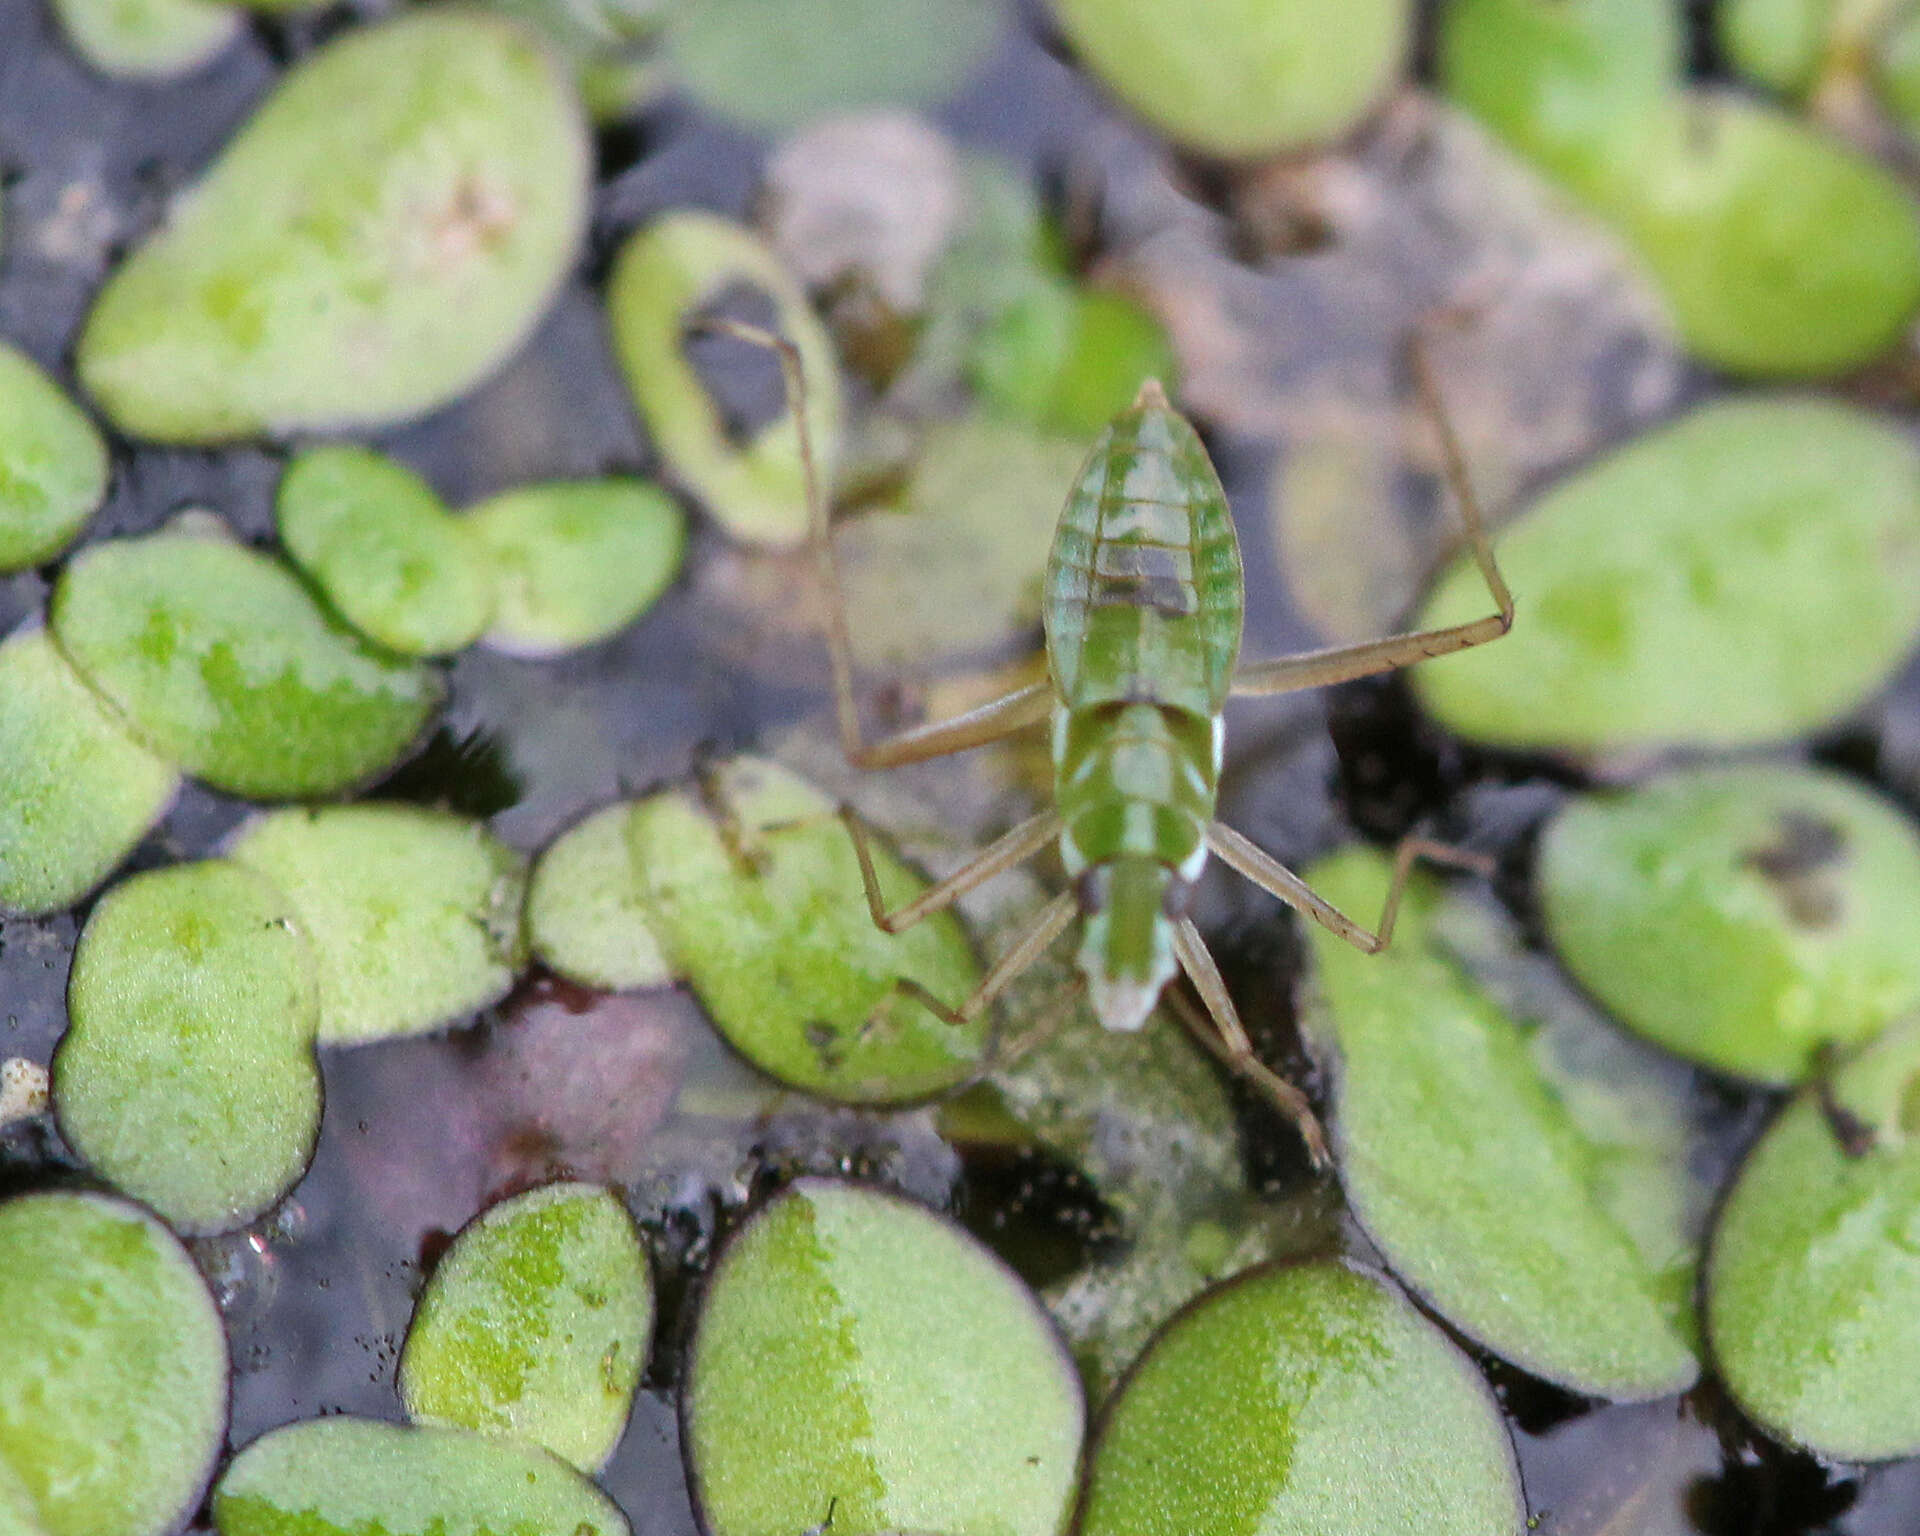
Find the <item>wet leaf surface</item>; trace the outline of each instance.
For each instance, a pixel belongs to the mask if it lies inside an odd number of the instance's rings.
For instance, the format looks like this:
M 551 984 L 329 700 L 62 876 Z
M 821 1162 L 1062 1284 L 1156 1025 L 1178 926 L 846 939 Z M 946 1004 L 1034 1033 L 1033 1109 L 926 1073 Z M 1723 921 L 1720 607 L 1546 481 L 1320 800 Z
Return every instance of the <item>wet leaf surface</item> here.
M 53 1061 L 54 1104 L 62 1134 L 91 1167 L 121 1190 L 149 1204 L 184 1234 L 219 1232 L 245 1224 L 272 1207 L 303 1173 L 312 1154 L 321 1114 L 320 1082 L 312 1050 L 318 1013 L 313 952 L 286 897 L 259 876 L 225 860 L 207 860 L 140 875 L 119 884 L 95 905 L 76 948 L 68 992 L 69 1028 Z
M 79 678 L 42 629 L 28 627 L 0 642 L 0 911 L 28 914 L 54 913 L 80 899 L 117 866 L 172 801 L 180 779 L 175 769 L 144 749 Z
M 227 1419 L 227 1346 L 221 1318 L 190 1255 L 159 1221 L 134 1205 L 94 1193 L 45 1192 L 0 1201 L 0 1306 L 6 1318 L 7 1347 L 0 1351 L 0 1529 L 49 1536 L 156 1536 L 179 1529 L 196 1506 L 221 1446 Z
M 399 1367 L 398 1388 L 412 1418 L 505 1434 L 538 1444 L 590 1474 L 602 1467 L 625 1427 L 651 1332 L 653 1300 L 647 1263 L 632 1222 L 616 1194 L 600 1185 L 549 1184 L 494 1206 L 464 1230 L 441 1259 L 415 1312 Z
M 1552 824 L 1541 844 L 1538 880 L 1549 935 L 1574 976 L 1622 1021 L 1656 1042 L 1704 1065 L 1773 1084 L 1803 1081 L 1828 1046 L 1863 1042 L 1920 1003 L 1920 912 L 1912 897 L 1920 882 L 1920 837 L 1896 808 L 1833 775 L 1788 766 L 1688 771 L 1653 780 L 1634 791 L 1574 801 Z
M 631 829 L 637 805 L 623 801 L 596 811 L 575 824 L 542 851 L 533 868 L 527 896 L 527 923 L 533 953 L 555 972 L 581 985 L 615 991 L 665 986 L 675 979 L 649 923 L 649 888 L 645 871 L 636 859 Z
M 188 74 L 207 63 L 238 38 L 243 18 L 238 6 L 199 0 L 54 0 L 54 9 L 70 42 L 92 67 L 108 74 L 136 79 L 165 79 Z
M 1194 1536 L 1198 1533 L 1313 1531 L 1328 1536 L 1395 1530 L 1483 1536 L 1515 1530 L 1522 1508 L 1512 1449 L 1491 1398 L 1470 1362 L 1385 1283 L 1334 1262 L 1257 1269 L 1209 1293 L 1182 1312 L 1156 1338 L 1108 1411 L 1095 1446 L 1076 1530 L 1086 1536 Z
M 1888 421 L 1850 407 L 1806 397 L 1754 396 L 1707 405 L 1581 469 L 1548 492 L 1502 538 L 1499 557 L 1510 584 L 1525 595 L 1516 639 L 1417 669 L 1413 683 L 1428 708 L 1452 730 L 1501 745 L 1589 752 L 1671 746 L 1729 747 L 1780 740 L 1833 722 L 1887 682 L 1910 647 L 1920 615 L 1920 462 L 1910 441 Z M 1421 610 L 1421 626 L 1476 617 L 1487 605 L 1477 571 L 1457 561 Z
M 769 1203 L 735 1236 L 709 1282 L 692 1347 L 683 1411 L 688 1462 L 704 1526 L 714 1536 L 757 1536 L 815 1525 L 834 1500 L 834 1527 L 859 1536 L 895 1530 L 941 1531 L 957 1536 L 1051 1536 L 1061 1528 L 1077 1471 L 1083 1416 L 1079 1385 L 1035 1298 L 983 1247 L 918 1205 L 856 1186 L 811 1179 L 799 1181 Z
M 175 525 L 149 537 L 93 544 L 65 567 L 54 593 L 49 617 L 54 638 L 82 676 L 120 709 L 147 743 L 195 776 L 231 792 L 265 799 L 326 794 L 363 782 L 393 763 L 417 737 L 443 697 L 440 679 L 425 668 L 376 651 L 328 619 L 294 577 L 273 559 L 234 542 L 218 522 L 209 527 Z
M 103 500 L 109 479 L 106 446 L 88 418 L 64 396 L 58 385 L 19 350 L 0 342 L 0 572 L 43 563 L 63 551 Z
M 1546 1055 L 1559 1041 L 1514 1019 L 1438 945 L 1438 896 L 1430 885 L 1410 887 L 1391 950 L 1370 957 L 1316 926 L 1311 935 L 1320 1005 L 1312 1032 L 1339 1054 L 1333 1132 L 1337 1163 L 1351 1208 L 1394 1270 L 1444 1318 L 1492 1351 L 1551 1382 L 1588 1394 L 1626 1400 L 1655 1398 L 1686 1388 L 1698 1374 L 1688 1319 L 1694 1257 L 1686 1230 L 1685 1124 L 1676 1105 L 1661 1105 L 1645 1072 L 1637 1084 L 1615 1063 L 1592 1075 L 1583 1104 L 1579 1082 L 1563 1083 Z M 1304 873 L 1316 890 L 1347 912 L 1374 914 L 1387 887 L 1387 862 L 1368 849 L 1335 854 Z
M 586 212 L 587 141 L 577 102 L 543 49 L 522 30 L 478 12 L 451 9 L 403 17 L 341 37 L 290 74 L 161 228 L 118 268 L 94 305 L 79 343 L 78 373 L 121 430 L 160 441 L 200 443 L 409 419 L 460 395 L 501 364 L 545 311 L 578 249 Z
M 230 1464 L 213 1492 L 213 1521 L 221 1536 L 487 1536 L 503 1530 L 535 1536 L 627 1536 L 630 1526 L 615 1506 L 579 1473 L 544 1451 L 503 1438 L 450 1428 L 411 1428 L 345 1416 L 293 1424 L 256 1439 Z
M 356 1044 L 431 1030 L 472 1014 L 505 996 L 526 960 L 522 913 L 525 884 L 525 862 L 473 820 L 420 808 L 372 802 L 354 806 L 289 809 L 260 816 L 245 825 L 228 848 L 228 856 L 258 873 L 286 896 L 313 950 L 319 989 L 319 1043 L 330 1045 Z

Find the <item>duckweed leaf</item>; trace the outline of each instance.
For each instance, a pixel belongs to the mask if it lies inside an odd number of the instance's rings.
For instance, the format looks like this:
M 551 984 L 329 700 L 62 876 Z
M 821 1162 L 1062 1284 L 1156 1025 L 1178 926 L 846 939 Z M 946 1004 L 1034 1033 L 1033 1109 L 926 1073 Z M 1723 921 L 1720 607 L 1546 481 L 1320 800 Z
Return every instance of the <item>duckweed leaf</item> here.
M 895 936 L 882 933 L 871 920 L 850 835 L 829 802 L 807 783 L 765 761 L 740 758 L 709 773 L 705 794 L 670 792 L 641 803 L 630 825 L 636 860 L 648 875 L 651 925 L 672 965 L 687 977 L 721 1033 L 746 1058 L 781 1081 L 843 1102 L 880 1103 L 921 1099 L 953 1086 L 977 1069 L 988 1030 L 985 1015 L 964 1026 L 951 1025 L 898 985 L 903 979 L 924 987 L 951 1008 L 977 983 L 978 968 L 957 918 L 941 913 Z M 890 906 L 925 888 L 893 857 L 876 850 L 881 889 Z
M 610 479 L 532 486 L 497 496 L 473 509 L 464 520 L 490 563 L 496 610 L 484 642 L 491 648 L 520 656 L 547 657 L 599 641 L 621 630 L 652 605 L 677 573 L 684 555 L 685 519 L 678 506 L 658 488 L 639 480 Z
M 551 1453 L 510 1439 L 446 1427 L 411 1427 L 341 1416 L 299 1422 L 260 1436 L 233 1460 L 214 1490 L 211 1514 L 221 1536 L 524 1536 L 629 1536 L 630 1527 L 618 1508 L 593 1484 Z
M 141 874 L 114 887 L 95 906 L 76 946 L 68 988 L 69 1025 L 52 1065 L 54 1105 L 62 1135 L 89 1164 L 120 1189 L 149 1203 L 180 1231 L 198 1235 L 242 1226 L 272 1206 L 301 1175 L 311 1155 L 320 1120 L 321 1088 L 313 1051 L 317 1012 L 313 954 L 287 899 L 253 872 L 222 859 Z
M 136 435 L 172 442 L 216 442 L 250 435 L 390 422 L 423 413 L 467 391 L 513 352 L 546 308 L 578 248 L 585 220 L 588 153 L 584 121 L 569 86 L 539 43 L 513 25 L 475 10 L 437 8 L 346 33 L 296 66 L 166 222 L 106 283 L 77 346 L 80 378 L 118 426 Z
M 1713 15 L 1715 36 L 1729 63 L 1742 74 L 1777 91 L 1797 95 L 1812 85 L 1827 49 L 1829 27 L 1834 18 L 1835 0 L 1721 0 Z
M 522 918 L 525 872 L 522 857 L 493 838 L 481 824 L 456 815 L 401 804 L 366 804 L 313 809 L 292 808 L 257 817 L 243 828 L 227 852 L 284 892 L 314 948 L 319 988 L 319 1042 L 327 1045 L 354 1044 L 429 1031 L 482 1009 L 506 994 L 526 960 Z
M 244 16 L 235 5 L 210 3 L 206 0 L 54 0 L 53 8 L 68 39 L 89 65 L 107 75 L 137 79 L 167 79 L 190 72 L 209 62 L 238 36 Z
M 44 631 L 34 628 L 17 632 L 0 645 L 0 912 L 43 914 L 70 906 L 105 878 L 165 811 L 179 785 L 177 772 L 138 744 L 74 672 Z
M 1085 442 L 1130 404 L 1143 380 L 1152 376 L 1173 387 L 1175 361 L 1169 341 L 1154 317 L 1134 300 L 1118 292 L 1080 288 L 1063 278 L 1036 282 L 1028 292 L 998 314 L 974 348 L 971 373 L 976 387 L 991 404 L 1016 418 Z
M 1215 1289 L 1175 1317 L 1149 1347 L 1108 1412 L 1097 1442 L 1076 1531 L 1083 1536 L 1193 1536 L 1197 1533 L 1310 1531 L 1322 1536 L 1404 1531 L 1431 1536 L 1502 1536 L 1517 1529 L 1524 1512 L 1513 1451 L 1490 1393 L 1471 1362 L 1388 1286 L 1336 1263 L 1315 1262 L 1255 1270 Z
M 69 544 L 102 501 L 107 487 L 108 464 L 105 444 L 91 422 L 29 358 L 14 348 L 0 343 L 0 571 L 20 569 L 52 559 Z
M 1896 809 L 1837 776 L 1806 769 L 1762 766 L 1678 773 L 1621 795 L 1588 796 L 1572 803 L 1552 822 L 1541 845 L 1538 877 L 1548 933 L 1572 973 L 1622 1022 L 1693 1061 L 1769 1084 L 1799 1082 L 1812 1070 L 1823 1045 L 1865 1040 L 1920 1003 L 1920 837 Z
M 647 1350 L 653 1310 L 650 1274 L 631 1219 L 617 1197 L 602 1186 L 566 1182 L 536 1189 L 491 1207 L 461 1233 L 435 1269 L 410 1326 L 399 1368 L 399 1389 L 411 1417 L 530 1439 L 590 1474 L 607 1461 L 625 1426 Z
M 0 1528 L 52 1536 L 159 1536 L 179 1529 L 196 1508 L 221 1446 L 228 1414 L 228 1356 L 225 1329 L 202 1277 L 182 1245 L 148 1212 L 106 1195 L 62 1191 L 25 1194 L 0 1204 L 0 1314 L 6 1318 L 7 1344 L 0 1352 Z M 8 1526 L 10 1481 L 16 1509 L 24 1496 L 23 1526 Z
M 1436 892 L 1420 883 L 1409 888 L 1391 951 L 1371 957 L 1316 927 L 1311 934 L 1321 997 L 1313 1028 L 1340 1056 L 1334 1140 L 1349 1203 L 1394 1269 L 1455 1326 L 1504 1357 L 1575 1391 L 1623 1399 L 1660 1397 L 1690 1385 L 1699 1370 L 1684 1329 L 1692 1259 L 1670 1235 L 1657 1246 L 1620 1205 L 1611 1149 L 1587 1134 L 1568 1103 L 1546 1079 L 1527 1033 L 1435 947 Z M 1388 881 L 1387 860 L 1370 850 L 1350 849 L 1323 861 L 1306 876 L 1318 892 L 1348 912 L 1377 912 Z
M 799 351 L 813 453 L 824 491 L 829 487 L 840 425 L 839 383 L 832 343 L 800 288 L 767 247 L 752 232 L 709 213 L 679 212 L 660 218 L 631 236 L 614 265 L 607 302 L 615 347 L 641 416 L 676 479 L 691 490 L 729 533 L 744 542 L 796 546 L 807 534 L 807 513 L 797 424 L 787 411 L 736 446 L 718 409 L 683 350 L 683 338 L 703 307 L 742 283 L 763 293 L 776 307 L 778 327 Z
M 329 621 L 300 583 L 275 560 L 220 536 L 173 528 L 144 538 L 94 543 L 66 566 L 54 591 L 50 619 L 55 638 L 81 675 L 120 709 L 150 746 L 218 788 L 262 798 L 322 795 L 339 791 L 388 767 L 418 735 L 442 698 L 440 679 L 424 668 L 377 652 Z
M 999 33 L 1004 10 L 999 0 L 702 0 L 677 7 L 665 34 L 666 55 L 679 78 L 702 104 L 722 115 L 761 129 L 786 129 L 824 115 L 875 106 L 933 104 L 956 92 L 983 58 Z
M 1041 581 L 1061 505 L 1085 457 L 1085 441 L 1041 434 L 1024 425 L 976 417 L 937 425 L 926 434 L 898 511 L 878 510 L 845 520 L 836 531 L 836 555 L 850 608 L 861 616 L 853 636 L 859 660 L 875 669 L 925 663 L 933 659 L 1000 646 L 1038 625 Z M 898 593 L 915 591 L 915 601 L 899 602 Z
M 692 1346 L 683 1398 L 684 1448 L 695 1498 L 709 1536 L 767 1536 L 815 1527 L 832 1500 L 835 1536 L 870 1536 L 886 1530 L 937 1531 L 949 1536 L 1053 1536 L 1061 1529 L 1077 1472 L 1083 1415 L 1079 1383 L 1035 1299 L 986 1247 L 921 1207 L 876 1191 L 805 1178 L 771 1201 L 734 1236 L 709 1279 Z
M 438 655 L 456 651 L 473 642 L 485 628 L 494 606 L 490 573 L 467 527 L 453 518 L 426 482 L 406 467 L 374 451 L 350 445 L 330 445 L 299 454 L 282 478 L 276 502 L 280 540 L 336 611 L 363 634 L 401 655 Z
M 1429 708 L 1453 730 L 1498 744 L 1589 751 L 1674 745 L 1731 746 L 1793 737 L 1835 719 L 1884 682 L 1907 653 L 1920 622 L 1920 460 L 1907 436 L 1867 413 L 1811 398 L 1757 397 L 1709 405 L 1612 453 L 1554 488 L 1501 538 L 1501 566 L 1525 605 L 1514 639 L 1416 669 L 1413 683 Z M 1421 626 L 1475 617 L 1487 609 L 1484 589 L 1469 561 L 1450 569 L 1422 611 Z
M 1519 151 L 1565 181 L 1582 184 L 1595 173 L 1621 131 L 1643 112 L 1661 107 L 1682 82 L 1686 43 L 1682 16 L 1673 6 L 1641 0 L 1454 0 L 1442 9 L 1437 41 L 1437 69 L 1447 94 Z
M 1076 51 L 1095 75 L 1147 121 L 1187 148 L 1214 155 L 1246 158 L 1278 154 L 1341 138 L 1383 99 L 1402 70 L 1411 41 L 1412 17 L 1408 0 L 1297 0 L 1282 6 L 1263 0 L 1216 0 L 1170 8 L 1153 0 L 1053 0 L 1052 11 Z
M 527 899 L 527 922 L 533 952 L 556 973 L 589 987 L 617 991 L 665 986 L 675 979 L 648 921 L 649 895 L 644 872 L 636 862 L 630 824 L 635 808 L 633 802 L 620 802 L 590 814 L 559 837 L 540 854 L 532 870 Z
M 46 1526 L 41 1523 L 31 1494 L 24 1481 L 0 1455 L 0 1536 L 52 1536 Z
M 1858 151 L 1778 110 L 1729 93 L 1692 92 L 1633 119 L 1633 132 L 1617 142 L 1591 188 L 1594 206 L 1630 241 L 1657 278 L 1686 349 L 1716 367 L 1753 375 L 1814 377 L 1865 364 L 1895 345 L 1920 303 L 1920 207 L 1894 177 Z
M 1839 1095 L 1882 1100 L 1894 1110 L 1874 1143 L 1860 1156 L 1848 1156 L 1813 1090 L 1791 1102 L 1751 1153 L 1720 1213 L 1707 1270 L 1706 1321 L 1719 1371 L 1744 1410 L 1773 1434 L 1823 1455 L 1846 1460 L 1873 1460 L 1915 1454 L 1920 1444 L 1920 1243 L 1920 1027 L 1910 1022 L 1890 1032 L 1842 1070 L 1835 1085 Z

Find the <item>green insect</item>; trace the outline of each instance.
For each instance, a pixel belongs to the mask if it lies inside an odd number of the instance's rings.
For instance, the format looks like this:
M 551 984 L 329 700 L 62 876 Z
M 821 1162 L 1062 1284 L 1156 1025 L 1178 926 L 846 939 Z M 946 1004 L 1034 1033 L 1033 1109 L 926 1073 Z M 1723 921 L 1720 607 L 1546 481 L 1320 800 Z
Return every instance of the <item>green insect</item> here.
M 1223 707 L 1230 696 L 1281 694 L 1379 674 L 1499 638 L 1512 627 L 1513 601 L 1487 542 L 1459 449 L 1416 334 L 1413 377 L 1439 435 L 1447 475 L 1496 611 L 1477 621 L 1239 666 L 1245 590 L 1238 544 L 1222 485 L 1197 435 L 1152 379 L 1099 436 L 1065 500 L 1047 568 L 1042 609 L 1050 676 L 961 715 L 869 742 L 859 719 L 845 606 L 830 545 L 829 512 L 811 457 L 797 354 L 786 341 L 758 329 L 720 321 L 712 327 L 779 353 L 802 449 L 814 551 L 824 592 L 838 726 L 848 761 L 867 770 L 900 765 L 979 747 L 1031 726 L 1051 724 L 1055 805 L 1012 828 L 962 868 L 898 909 L 886 909 L 862 826 L 848 814 L 875 924 L 895 933 L 949 906 L 969 891 L 1056 843 L 1071 885 L 1040 910 L 957 1009 L 919 992 L 928 1007 L 955 1024 L 972 1020 L 1079 919 L 1078 978 L 1104 1028 L 1138 1030 L 1179 970 L 1190 978 L 1206 1011 L 1201 1017 L 1177 990 L 1168 994 L 1201 1041 L 1293 1118 L 1316 1161 L 1325 1160 L 1324 1138 L 1304 1094 L 1259 1060 L 1187 905 L 1209 854 L 1366 952 L 1385 948 L 1412 861 L 1422 855 L 1458 864 L 1463 856 L 1419 837 L 1403 841 L 1376 932 L 1362 928 L 1252 842 L 1214 818 L 1224 743 Z

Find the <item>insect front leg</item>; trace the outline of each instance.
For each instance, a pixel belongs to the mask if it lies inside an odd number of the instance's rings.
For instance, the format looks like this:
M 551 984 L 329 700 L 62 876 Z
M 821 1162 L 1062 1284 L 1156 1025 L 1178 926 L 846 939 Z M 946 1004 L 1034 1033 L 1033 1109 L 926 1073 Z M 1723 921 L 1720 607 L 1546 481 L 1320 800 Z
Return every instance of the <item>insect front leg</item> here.
M 1495 612 L 1479 620 L 1248 664 L 1235 675 L 1231 692 L 1236 696 L 1273 695 L 1349 681 L 1386 672 L 1485 643 L 1509 633 L 1514 619 L 1513 597 L 1497 564 L 1459 442 L 1430 365 L 1423 331 L 1416 329 L 1408 340 L 1408 354 L 1418 396 L 1439 437 L 1446 480 L 1458 505 L 1473 555 L 1495 605 Z
M 826 632 L 835 699 L 836 719 L 845 757 L 858 768 L 876 769 L 923 761 L 985 745 L 1046 720 L 1052 705 L 1052 687 L 1047 680 L 1017 689 L 952 719 L 925 724 L 871 741 L 866 738 L 859 711 L 846 606 L 832 550 L 830 510 L 814 458 L 799 351 L 787 339 L 766 329 L 726 319 L 703 321 L 698 330 L 727 336 L 772 351 L 780 362 L 788 407 L 795 417 L 808 510 L 809 545 L 826 611 Z
M 1192 980 L 1205 1008 L 1204 1016 L 1175 988 L 1166 994 L 1190 1031 L 1231 1070 L 1246 1078 L 1294 1123 L 1316 1168 L 1327 1167 L 1329 1156 L 1324 1133 L 1305 1094 L 1258 1059 L 1220 972 L 1191 918 L 1181 918 L 1175 929 L 1175 954 L 1184 972 Z
M 1397 847 L 1392 876 L 1376 931 L 1366 929 L 1314 892 L 1304 880 L 1237 831 L 1217 821 L 1207 827 L 1207 844 L 1227 864 L 1255 884 L 1368 954 L 1379 953 L 1389 945 L 1405 887 L 1417 858 L 1486 874 L 1493 872 L 1490 859 L 1420 836 L 1408 836 Z

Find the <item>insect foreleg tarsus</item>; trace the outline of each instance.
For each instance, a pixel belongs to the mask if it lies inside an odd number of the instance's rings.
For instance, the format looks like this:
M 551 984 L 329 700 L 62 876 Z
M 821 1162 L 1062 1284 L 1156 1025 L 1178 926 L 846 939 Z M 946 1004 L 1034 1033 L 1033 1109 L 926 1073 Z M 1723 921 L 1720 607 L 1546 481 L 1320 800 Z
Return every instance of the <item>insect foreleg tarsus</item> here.
M 1408 357 L 1417 395 L 1439 439 L 1445 477 L 1459 508 L 1471 551 L 1495 605 L 1495 613 L 1469 622 L 1249 664 L 1236 673 L 1231 690 L 1236 696 L 1271 695 L 1365 678 L 1482 644 L 1508 634 L 1514 619 L 1514 600 L 1495 558 L 1461 448 L 1427 354 L 1424 330 L 1416 328 L 1407 339 Z
M 865 736 L 854 686 L 854 667 L 846 606 L 832 549 L 830 509 L 814 452 L 801 357 L 791 340 L 763 328 L 723 318 L 701 321 L 694 330 L 723 335 L 773 351 L 780 363 L 788 407 L 795 423 L 808 516 L 808 542 L 826 611 L 826 628 L 838 730 L 846 759 L 861 769 L 877 769 L 926 760 L 988 744 L 1046 719 L 1053 703 L 1051 685 L 1044 681 L 1011 692 L 952 719 L 921 725 L 870 742 Z

